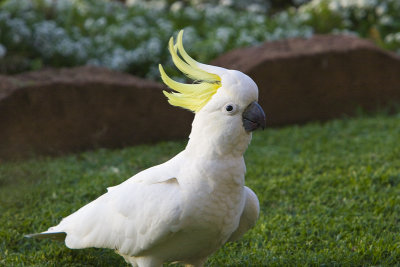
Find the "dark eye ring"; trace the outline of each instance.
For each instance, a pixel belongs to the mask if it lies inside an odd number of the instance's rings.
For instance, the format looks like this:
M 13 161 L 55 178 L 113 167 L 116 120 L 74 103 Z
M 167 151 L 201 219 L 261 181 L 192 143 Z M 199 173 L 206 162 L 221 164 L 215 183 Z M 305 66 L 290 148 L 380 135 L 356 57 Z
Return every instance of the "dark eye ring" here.
M 228 103 L 223 107 L 222 111 L 228 114 L 228 115 L 232 115 L 236 114 L 238 107 L 233 103 Z

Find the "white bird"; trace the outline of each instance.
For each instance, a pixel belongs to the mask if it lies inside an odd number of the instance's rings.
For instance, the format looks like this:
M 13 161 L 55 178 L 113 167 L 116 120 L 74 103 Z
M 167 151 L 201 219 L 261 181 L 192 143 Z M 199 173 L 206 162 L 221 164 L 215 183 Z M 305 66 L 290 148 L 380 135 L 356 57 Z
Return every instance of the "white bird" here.
M 60 239 L 65 241 L 66 246 L 72 249 L 96 247 L 113 249 L 132 265 L 141 267 L 160 266 L 166 262 L 179 262 L 191 266 L 203 266 L 207 258 L 227 242 L 236 240 L 254 226 L 259 214 L 259 202 L 254 192 L 244 185 L 246 168 L 243 155 L 250 142 L 253 130 L 265 127 L 265 115 L 258 103 L 258 89 L 253 80 L 241 72 L 199 63 L 188 56 L 183 47 L 181 30 L 178 35 L 176 45 L 172 37 L 169 43 L 169 48 L 174 64 L 185 74 L 197 82 L 190 84 L 179 83 L 169 78 L 160 64 L 161 78 L 175 93 L 164 92 L 171 104 L 191 110 L 195 113 L 189 140 L 185 149 L 167 162 L 142 171 L 119 185 L 108 188 L 108 192 L 62 220 L 59 224 L 42 233 L 29 235 L 27 237 Z

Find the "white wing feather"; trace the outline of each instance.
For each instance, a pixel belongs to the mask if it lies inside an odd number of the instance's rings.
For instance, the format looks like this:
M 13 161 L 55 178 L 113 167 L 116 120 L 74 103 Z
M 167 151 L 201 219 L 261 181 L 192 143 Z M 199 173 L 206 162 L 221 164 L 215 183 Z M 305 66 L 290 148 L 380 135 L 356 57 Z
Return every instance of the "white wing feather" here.
M 63 232 L 67 234 L 65 242 L 69 248 L 104 247 L 118 250 L 120 254 L 131 255 L 137 255 L 157 244 L 174 232 L 178 231 L 180 227 L 180 217 L 183 203 L 177 175 L 182 164 L 182 155 L 178 154 L 177 156 L 163 164 L 153 167 L 141 172 L 119 185 L 109 188 L 108 192 L 62 220 L 59 225 L 50 228 L 44 233 Z

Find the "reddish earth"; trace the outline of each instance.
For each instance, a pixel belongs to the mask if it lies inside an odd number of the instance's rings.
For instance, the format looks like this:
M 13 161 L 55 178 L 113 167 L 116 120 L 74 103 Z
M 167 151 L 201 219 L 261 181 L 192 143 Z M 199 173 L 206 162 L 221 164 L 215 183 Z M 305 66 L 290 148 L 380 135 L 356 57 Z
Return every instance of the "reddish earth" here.
M 162 93 L 164 86 L 158 83 L 137 78 L 130 75 L 93 67 L 78 67 L 78 68 L 32 72 L 9 77 L 0 76 L 0 158 L 4 159 L 36 154 L 56 154 L 79 151 L 101 147 L 113 148 L 170 139 L 183 138 L 189 134 L 192 116 L 190 112 L 170 106 Z

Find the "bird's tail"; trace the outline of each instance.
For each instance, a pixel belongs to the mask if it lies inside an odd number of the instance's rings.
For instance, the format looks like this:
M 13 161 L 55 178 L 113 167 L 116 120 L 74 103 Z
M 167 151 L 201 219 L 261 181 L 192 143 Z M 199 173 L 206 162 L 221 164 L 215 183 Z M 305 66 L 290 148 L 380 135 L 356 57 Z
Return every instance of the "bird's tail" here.
M 45 239 L 50 239 L 60 241 L 64 241 L 66 237 L 66 233 L 64 232 L 41 232 L 43 233 L 38 233 L 25 235 L 26 238 L 30 238 Z

